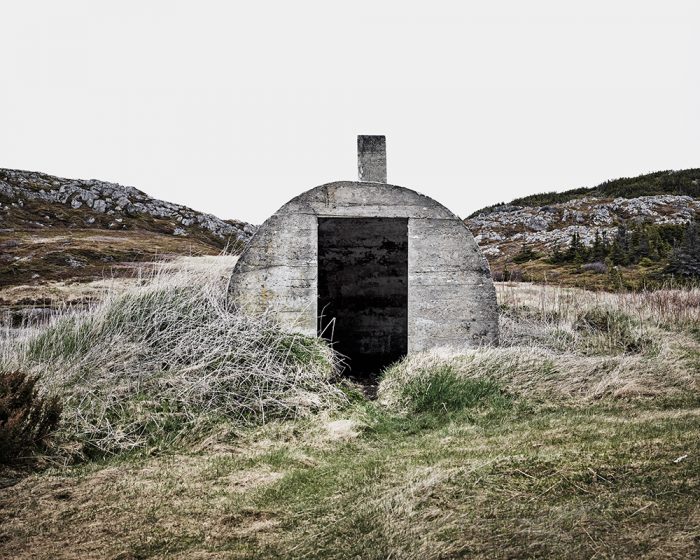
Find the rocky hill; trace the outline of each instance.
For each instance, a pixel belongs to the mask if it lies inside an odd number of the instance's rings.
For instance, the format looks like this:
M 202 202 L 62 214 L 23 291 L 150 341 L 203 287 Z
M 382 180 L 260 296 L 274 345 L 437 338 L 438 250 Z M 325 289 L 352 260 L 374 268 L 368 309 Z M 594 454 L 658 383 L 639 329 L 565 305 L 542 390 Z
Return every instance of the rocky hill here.
M 672 272 L 673 249 L 682 245 L 688 224 L 700 217 L 700 168 L 680 171 L 668 171 L 607 182 L 592 188 L 582 188 L 569 191 L 538 194 L 482 209 L 465 220 L 488 259 L 496 277 L 511 277 L 606 288 L 621 281 L 635 287 L 644 282 L 665 281 Z
M 131 263 L 149 261 L 175 255 L 217 254 L 223 250 L 238 252 L 253 234 L 255 227 L 237 220 L 225 220 L 176 204 L 154 199 L 135 188 L 102 181 L 65 179 L 41 173 L 0 169 L 0 286 L 42 282 L 52 280 L 87 279 L 116 274 L 129 269 Z
M 521 279 L 600 288 L 633 287 L 664 282 L 679 269 L 677 261 L 683 250 L 698 253 L 685 229 L 700 216 L 700 168 L 680 171 L 668 171 L 610 181 L 595 187 L 537 194 L 484 208 L 465 220 L 490 262 L 496 279 Z M 0 305 L 8 302 L 7 287 L 90 280 L 131 274 L 136 266 L 177 255 L 213 255 L 225 250 L 239 252 L 255 231 L 255 226 L 234 220 L 225 220 L 173 203 L 157 200 L 134 188 L 96 180 L 72 180 L 34 172 L 0 169 Z M 691 264 L 700 272 L 700 256 L 691 256 Z

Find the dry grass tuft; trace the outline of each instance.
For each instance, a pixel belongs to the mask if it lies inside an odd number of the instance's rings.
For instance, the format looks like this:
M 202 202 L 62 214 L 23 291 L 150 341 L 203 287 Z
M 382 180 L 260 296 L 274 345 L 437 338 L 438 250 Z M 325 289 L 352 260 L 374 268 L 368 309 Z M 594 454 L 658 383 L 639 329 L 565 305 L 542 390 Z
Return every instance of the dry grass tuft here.
M 528 398 L 553 400 L 575 406 L 583 406 L 604 398 L 619 400 L 648 399 L 697 402 L 700 388 L 700 291 L 694 289 L 626 294 L 597 293 L 574 289 L 516 284 L 498 284 L 498 294 L 501 311 L 501 347 L 478 348 L 456 355 L 444 349 L 411 355 L 385 372 L 378 390 L 379 401 L 390 410 L 408 413 L 418 398 L 433 398 L 444 407 L 454 400 L 454 393 L 484 389 L 477 386 L 468 389 L 460 385 L 459 379 L 495 383 L 509 392 Z M 407 390 L 413 384 L 421 389 L 416 395 Z
M 86 451 L 115 452 L 155 445 L 210 431 L 217 422 L 224 421 L 240 426 L 265 422 L 272 418 L 292 418 L 332 406 L 343 400 L 342 393 L 332 383 L 335 373 L 335 357 L 322 341 L 282 331 L 270 314 L 252 315 L 239 313 L 227 303 L 226 287 L 233 259 L 223 257 L 163 266 L 135 287 L 109 295 L 100 304 L 86 312 L 72 312 L 55 319 L 48 327 L 39 329 L 5 345 L 4 367 L 20 367 L 39 376 L 44 389 L 65 395 L 64 432 L 67 439 L 78 439 Z

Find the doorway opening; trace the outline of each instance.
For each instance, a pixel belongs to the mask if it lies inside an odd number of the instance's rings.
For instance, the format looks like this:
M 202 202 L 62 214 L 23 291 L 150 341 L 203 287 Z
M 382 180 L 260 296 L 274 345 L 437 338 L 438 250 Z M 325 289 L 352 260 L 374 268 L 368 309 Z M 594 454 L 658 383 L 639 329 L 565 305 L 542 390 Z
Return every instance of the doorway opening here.
M 366 381 L 370 380 L 385 367 L 406 355 L 408 346 L 408 218 L 318 218 L 318 334 L 332 343 L 334 348 L 345 357 L 352 377 Z

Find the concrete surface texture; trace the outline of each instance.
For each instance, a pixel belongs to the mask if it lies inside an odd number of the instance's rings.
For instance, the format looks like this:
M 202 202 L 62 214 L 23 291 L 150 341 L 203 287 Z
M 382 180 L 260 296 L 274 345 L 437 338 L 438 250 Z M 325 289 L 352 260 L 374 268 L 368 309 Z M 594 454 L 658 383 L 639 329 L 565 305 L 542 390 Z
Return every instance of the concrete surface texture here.
M 484 344 L 496 344 L 498 337 L 498 315 L 495 293 L 488 265 L 469 231 L 460 218 L 432 199 L 409 189 L 376 181 L 341 181 L 318 186 L 296 197 L 282 207 L 261 226 L 236 264 L 230 283 L 230 294 L 236 304 L 247 309 L 273 308 L 285 327 L 310 336 L 320 335 L 333 340 L 357 372 L 377 371 L 404 353 L 439 348 L 459 351 Z M 369 143 L 358 141 L 358 162 L 364 161 L 365 176 L 377 178 L 386 173 L 383 136 L 379 143 L 370 143 L 373 156 L 363 160 L 363 151 Z
M 386 145 L 386 141 L 385 136 L 372 136 L 362 135 L 358 137 L 358 172 L 359 180 L 363 182 L 374 182 L 387 183 Z

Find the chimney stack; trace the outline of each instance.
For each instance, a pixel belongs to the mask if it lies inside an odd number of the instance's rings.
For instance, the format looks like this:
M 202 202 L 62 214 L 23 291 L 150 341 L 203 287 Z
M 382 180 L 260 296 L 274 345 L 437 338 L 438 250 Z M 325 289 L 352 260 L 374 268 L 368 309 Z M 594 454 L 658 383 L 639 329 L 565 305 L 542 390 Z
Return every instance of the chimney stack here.
M 386 140 L 384 135 L 360 135 L 357 137 L 358 155 L 358 165 L 359 181 L 364 182 L 370 182 L 387 183 L 386 154 Z

